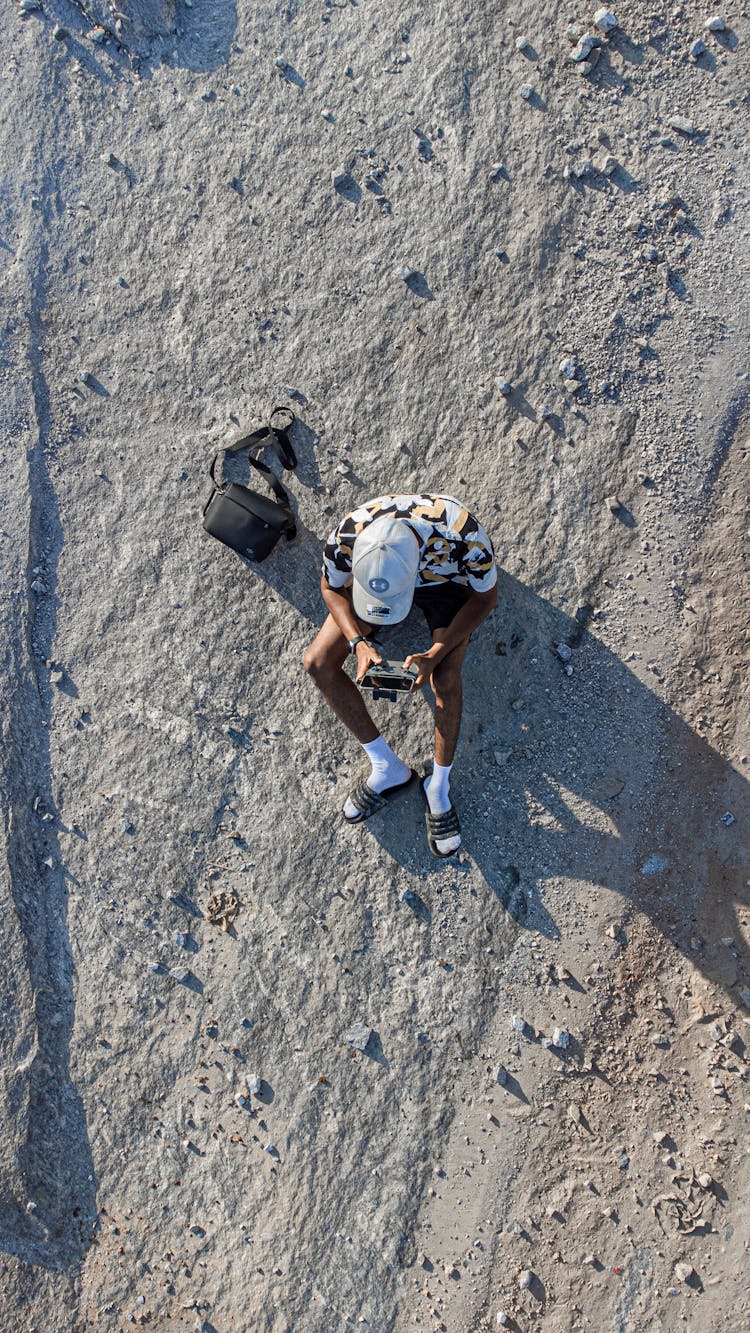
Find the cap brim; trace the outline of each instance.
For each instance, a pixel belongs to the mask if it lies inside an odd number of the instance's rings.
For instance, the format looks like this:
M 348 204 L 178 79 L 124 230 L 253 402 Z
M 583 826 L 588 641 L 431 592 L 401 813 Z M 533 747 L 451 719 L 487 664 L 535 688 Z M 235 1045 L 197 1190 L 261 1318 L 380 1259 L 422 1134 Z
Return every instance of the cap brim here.
M 398 623 L 405 619 L 411 608 L 413 601 L 413 590 L 402 593 L 387 601 L 375 597 L 359 585 L 355 579 L 352 585 L 352 600 L 355 613 L 362 620 L 374 625 L 382 625 L 386 626 Z

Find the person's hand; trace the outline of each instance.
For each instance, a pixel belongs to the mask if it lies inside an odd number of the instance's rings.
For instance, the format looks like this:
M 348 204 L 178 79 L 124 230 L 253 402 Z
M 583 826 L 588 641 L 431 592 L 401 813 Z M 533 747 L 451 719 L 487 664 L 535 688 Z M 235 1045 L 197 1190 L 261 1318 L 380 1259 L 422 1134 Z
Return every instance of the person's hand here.
M 355 652 L 357 664 L 357 669 L 355 679 L 357 683 L 361 682 L 370 666 L 374 664 L 377 665 L 381 664 L 382 658 L 373 645 L 366 641 L 361 641 L 356 645 Z
M 405 667 L 416 667 L 417 675 L 413 689 L 419 689 L 429 682 L 433 672 L 438 664 L 435 655 L 434 648 L 426 652 L 408 655 L 403 663 Z

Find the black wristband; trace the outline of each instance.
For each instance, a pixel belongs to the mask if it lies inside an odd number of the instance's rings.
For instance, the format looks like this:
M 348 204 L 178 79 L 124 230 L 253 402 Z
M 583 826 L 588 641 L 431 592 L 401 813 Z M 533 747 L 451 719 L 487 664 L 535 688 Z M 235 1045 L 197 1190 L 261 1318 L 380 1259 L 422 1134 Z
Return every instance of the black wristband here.
M 355 653 L 356 647 L 360 642 L 370 643 L 366 636 L 360 635 L 353 639 L 348 641 L 350 653 Z

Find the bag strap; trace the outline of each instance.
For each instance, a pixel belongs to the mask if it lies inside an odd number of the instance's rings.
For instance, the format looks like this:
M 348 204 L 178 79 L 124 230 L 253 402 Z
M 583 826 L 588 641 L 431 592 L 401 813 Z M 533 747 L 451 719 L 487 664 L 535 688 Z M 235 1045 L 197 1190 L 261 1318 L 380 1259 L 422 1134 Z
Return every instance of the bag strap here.
M 277 456 L 284 469 L 289 470 L 296 468 L 298 461 L 288 433 L 295 419 L 295 415 L 291 408 L 282 405 L 274 408 L 270 415 L 268 425 L 257 430 L 233 444 L 217 451 L 212 460 L 209 471 L 215 486 L 220 487 L 222 483 L 218 482 L 215 475 L 216 461 L 223 455 L 235 455 L 245 451 L 260 451 L 269 446 Z M 288 495 L 269 469 L 250 455 L 249 461 L 257 470 L 261 471 L 279 500 L 289 508 Z M 287 414 L 289 419 L 285 426 L 273 425 L 273 419 L 279 413 Z
M 271 470 L 266 464 L 250 456 L 247 462 L 262 475 L 269 486 L 273 491 L 281 507 L 291 516 L 291 509 L 287 492 Z
M 298 461 L 288 433 L 295 421 L 295 414 L 289 406 L 282 405 L 272 408 L 269 419 L 269 429 L 273 431 L 277 440 L 282 463 L 287 470 L 292 470 L 297 467 Z M 283 426 L 273 424 L 273 419 L 278 413 L 287 414 L 288 422 Z
M 224 450 L 228 454 L 236 454 L 248 449 L 258 448 L 258 452 L 268 446 L 272 448 L 286 470 L 293 470 L 297 465 L 297 458 L 288 433 L 295 419 L 294 411 L 285 406 L 276 406 L 271 412 L 268 425 L 252 433 Z M 273 424 L 273 419 L 279 412 L 288 415 L 288 422 L 283 426 Z
M 268 425 L 250 434 L 234 444 L 218 451 L 213 457 L 210 468 L 211 479 L 218 490 L 222 490 L 223 482 L 216 481 L 215 470 L 217 460 L 224 455 L 235 455 L 248 450 L 248 461 L 255 470 L 260 473 L 276 497 L 279 507 L 285 515 L 284 534 L 290 542 L 296 535 L 296 526 L 288 493 L 269 467 L 249 452 L 270 447 L 276 454 L 284 469 L 291 470 L 297 466 L 297 458 L 287 432 L 295 419 L 295 414 L 286 405 L 272 409 Z M 286 413 L 289 419 L 285 426 L 273 425 L 273 418 L 279 413 Z

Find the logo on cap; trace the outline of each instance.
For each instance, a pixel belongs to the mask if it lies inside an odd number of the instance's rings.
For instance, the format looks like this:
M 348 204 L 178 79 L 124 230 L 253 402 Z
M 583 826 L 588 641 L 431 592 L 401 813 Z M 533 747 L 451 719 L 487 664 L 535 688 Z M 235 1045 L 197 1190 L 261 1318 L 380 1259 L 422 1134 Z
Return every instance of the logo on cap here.
M 374 592 L 378 594 L 382 594 L 388 591 L 390 584 L 386 578 L 380 577 L 376 577 L 368 580 L 368 587 Z

